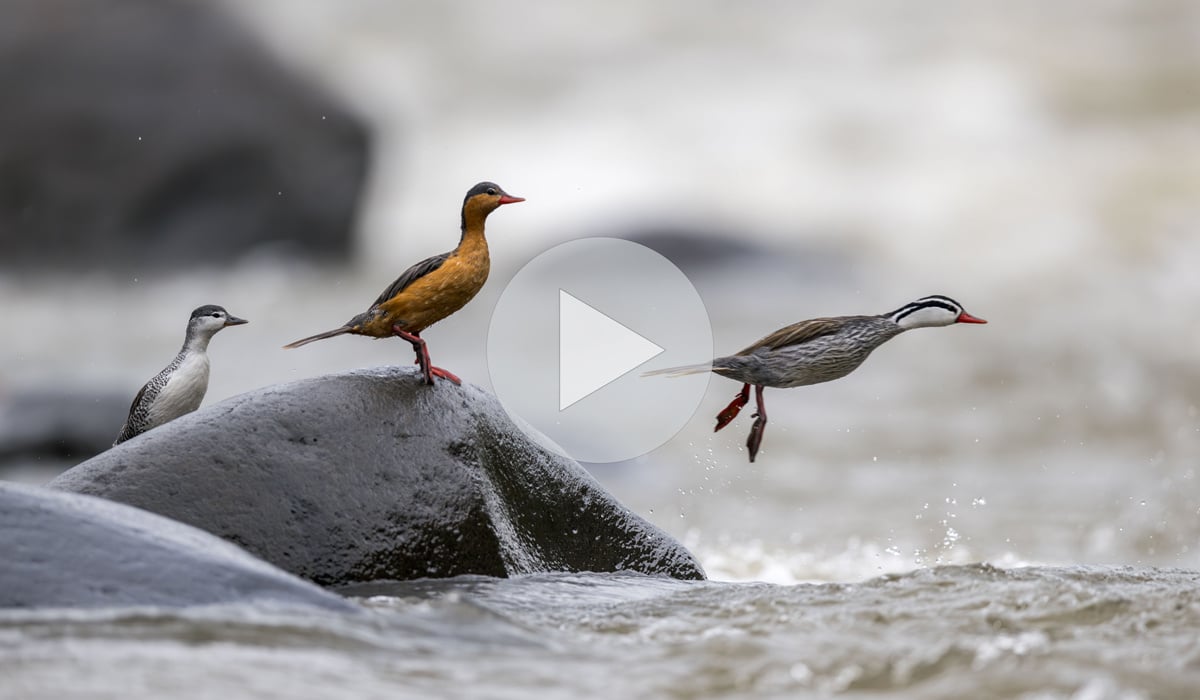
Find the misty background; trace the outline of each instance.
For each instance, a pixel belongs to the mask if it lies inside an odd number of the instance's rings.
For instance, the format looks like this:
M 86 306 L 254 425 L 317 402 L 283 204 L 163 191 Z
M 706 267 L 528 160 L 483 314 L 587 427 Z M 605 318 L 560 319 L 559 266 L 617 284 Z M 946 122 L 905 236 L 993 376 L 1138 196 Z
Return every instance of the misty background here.
M 717 378 L 691 424 L 664 447 L 634 462 L 592 471 L 618 498 L 691 546 L 715 579 L 847 580 L 939 562 L 1082 563 L 1200 566 L 1200 496 L 1197 492 L 1200 296 L 1200 7 L 1188 2 L 745 2 L 418 3 L 351 0 L 336 3 L 226 0 L 206 3 L 9 3 L 22 19 L 0 22 L 0 83 L 10 97 L 0 119 L 0 291 L 7 328 L 0 346 L 0 477 L 37 482 L 105 448 L 120 427 L 133 394 L 177 352 L 190 309 L 213 302 L 252 322 L 215 338 L 207 406 L 256 387 L 355 367 L 412 362 L 408 345 L 348 337 L 285 353 L 279 345 L 337 325 L 362 309 L 408 264 L 455 245 L 462 193 L 485 178 L 528 200 L 488 220 L 494 271 L 483 293 L 461 313 L 425 333 L 436 361 L 473 383 L 490 386 L 484 349 L 489 316 L 506 281 L 531 257 L 558 242 L 591 235 L 625 236 L 658 247 L 691 276 L 710 310 L 718 353 L 731 352 L 786 323 L 815 316 L 886 312 L 927 293 L 949 294 L 990 325 L 923 330 L 890 341 L 846 380 L 769 394 L 771 422 L 758 463 L 745 463 L 746 416 L 715 436 L 710 421 L 738 387 Z

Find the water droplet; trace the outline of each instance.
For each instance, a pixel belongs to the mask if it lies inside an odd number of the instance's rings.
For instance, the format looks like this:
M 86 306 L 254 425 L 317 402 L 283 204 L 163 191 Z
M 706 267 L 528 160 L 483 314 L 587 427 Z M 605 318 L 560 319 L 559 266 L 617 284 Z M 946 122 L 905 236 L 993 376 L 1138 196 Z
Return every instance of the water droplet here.
M 813 677 L 813 673 L 808 666 L 802 663 L 795 663 L 789 670 L 789 675 L 794 682 L 805 684 L 810 683 Z

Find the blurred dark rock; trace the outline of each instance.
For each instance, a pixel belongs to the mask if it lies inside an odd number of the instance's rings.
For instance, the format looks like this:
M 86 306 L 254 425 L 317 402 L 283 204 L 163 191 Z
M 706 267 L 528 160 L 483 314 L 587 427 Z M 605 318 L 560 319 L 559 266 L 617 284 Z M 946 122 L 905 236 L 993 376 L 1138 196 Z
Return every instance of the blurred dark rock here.
M 739 237 L 717 231 L 698 231 L 680 227 L 651 227 L 628 232 L 621 237 L 638 243 L 652 249 L 670 260 L 677 266 L 684 270 L 707 266 L 722 266 L 769 258 L 774 252 L 746 237 Z
M 41 392 L 29 390 L 0 394 L 0 461 L 37 457 L 80 460 L 93 456 L 109 448 L 117 435 L 128 412 L 132 396 L 111 392 L 82 393 L 51 390 Z
M 325 585 L 475 574 L 500 576 L 549 571 L 630 571 L 689 579 L 704 578 L 698 562 L 679 543 L 621 505 L 578 465 L 535 444 L 512 423 L 495 397 L 478 388 L 439 381 L 435 388 L 422 385 L 415 369 L 391 367 L 322 377 L 269 387 L 228 399 L 138 436 L 70 470 L 51 483 L 53 488 L 111 498 L 205 529 L 286 570 Z
M 232 545 L 199 530 L 138 509 L 105 500 L 41 488 L 0 482 L 0 608 L 151 606 L 174 606 L 248 602 L 311 606 L 352 613 L 358 609 L 351 603 L 259 560 Z
M 210 4 L 183 0 L 9 0 L 0 4 L 0 165 L 0 266 L 176 266 L 227 262 L 250 250 L 327 259 L 350 253 L 352 222 L 367 168 L 368 135 L 361 122 L 269 58 L 254 38 Z
M 787 247 L 761 243 L 767 237 L 760 232 L 737 232 L 720 229 L 690 228 L 686 226 L 662 226 L 646 225 L 602 234 L 633 241 L 652 249 L 670 260 L 686 274 L 703 276 L 714 272 L 756 270 L 756 276 L 778 270 L 789 275 L 802 275 L 809 280 L 843 280 L 854 273 L 854 257 L 845 248 L 820 242 L 819 237 L 800 236 Z

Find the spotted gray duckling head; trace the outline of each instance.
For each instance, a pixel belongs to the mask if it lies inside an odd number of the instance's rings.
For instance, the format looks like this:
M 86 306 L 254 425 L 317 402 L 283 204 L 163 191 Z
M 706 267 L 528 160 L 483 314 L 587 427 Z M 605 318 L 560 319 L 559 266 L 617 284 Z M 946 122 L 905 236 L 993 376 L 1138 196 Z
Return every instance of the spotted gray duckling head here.
M 940 295 L 930 295 L 906 304 L 898 309 L 885 315 L 889 319 L 905 330 L 914 328 L 946 326 L 961 323 L 986 324 L 986 320 L 970 315 L 958 302 L 948 297 Z
M 205 348 L 212 336 L 225 327 L 245 324 L 249 322 L 229 314 L 223 307 L 216 305 L 205 305 L 195 309 L 189 319 L 184 347 L 194 346 Z

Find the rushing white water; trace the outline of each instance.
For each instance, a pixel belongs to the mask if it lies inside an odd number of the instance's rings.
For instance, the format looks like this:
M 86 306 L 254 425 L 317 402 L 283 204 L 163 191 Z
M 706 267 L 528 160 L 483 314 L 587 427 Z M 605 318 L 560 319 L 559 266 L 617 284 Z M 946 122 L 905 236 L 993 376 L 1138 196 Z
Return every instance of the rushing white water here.
M 355 592 L 373 615 L 352 617 L 227 608 L 85 613 L 55 611 L 0 613 L 0 678 L 8 697 L 33 699 L 72 697 L 440 698 L 717 697 L 865 697 L 889 692 L 908 697 L 1017 697 L 1076 698 L 1192 697 L 1200 675 L 1195 629 L 1200 622 L 1199 575 L 1186 571 L 1070 568 L 1002 570 L 972 566 L 935 568 L 853 584 L 792 585 L 683 582 L 632 576 L 548 575 L 507 580 L 475 579 L 371 586 Z
M 903 694 L 908 697 L 1191 698 L 1198 683 L 1196 569 L 1200 569 L 1200 407 L 1200 279 L 1193 268 L 1200 257 L 1199 6 L 1184 1 L 975 3 L 616 1 L 569 3 L 307 3 L 225 2 L 293 63 L 354 104 L 376 128 L 376 163 L 361 223 L 361 259 L 348 269 L 317 269 L 250 260 L 226 269 L 116 278 L 102 271 L 52 278 L 0 277 L 8 332 L 0 348 L 0 390 L 68 385 L 134 391 L 175 353 L 190 309 L 213 302 L 252 322 L 214 339 L 209 403 L 261 385 L 353 367 L 411 361 L 403 344 L 342 338 L 285 353 L 278 346 L 348 319 L 413 260 L 453 246 L 461 192 L 489 178 L 529 200 L 490 219 L 494 274 L 480 299 L 426 335 L 438 363 L 479 385 L 489 385 L 484 349 L 488 315 L 507 277 L 539 249 L 579 235 L 621 235 L 659 226 L 725 233 L 768 252 L 689 268 L 712 316 L 718 352 L 728 352 L 801 317 L 887 311 L 926 293 L 950 294 L 990 325 L 913 331 L 886 344 L 850 377 L 822 386 L 767 393 L 772 418 L 758 463 L 745 462 L 746 416 L 714 436 L 711 419 L 738 387 L 716 378 L 693 422 L 661 450 L 594 473 L 620 500 L 687 543 L 716 582 L 699 584 L 585 576 L 421 584 L 379 589 L 370 622 L 247 611 L 16 613 L 0 618 L 0 694 L 9 697 L 703 697 Z

